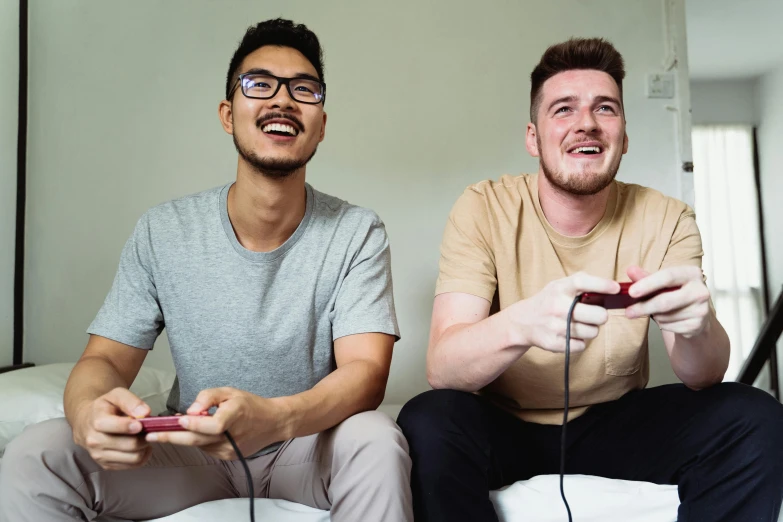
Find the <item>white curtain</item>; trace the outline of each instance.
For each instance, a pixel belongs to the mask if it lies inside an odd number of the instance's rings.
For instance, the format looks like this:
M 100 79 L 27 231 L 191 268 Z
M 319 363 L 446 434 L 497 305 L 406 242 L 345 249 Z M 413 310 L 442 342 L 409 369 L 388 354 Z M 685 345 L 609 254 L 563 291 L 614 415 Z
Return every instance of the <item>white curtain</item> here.
M 732 349 L 729 369 L 725 380 L 735 380 L 758 335 L 764 315 L 763 308 L 760 241 L 758 221 L 758 209 L 753 161 L 753 139 L 751 126 L 693 126 L 692 139 L 694 163 L 695 209 L 705 252 L 703 266 L 718 318 L 730 337 Z

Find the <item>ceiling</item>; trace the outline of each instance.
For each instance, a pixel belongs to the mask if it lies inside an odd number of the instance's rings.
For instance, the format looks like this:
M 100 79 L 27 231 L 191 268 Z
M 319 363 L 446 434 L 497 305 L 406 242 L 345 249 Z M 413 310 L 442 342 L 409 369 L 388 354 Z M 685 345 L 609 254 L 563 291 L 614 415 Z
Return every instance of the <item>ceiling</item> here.
M 756 77 L 783 64 L 783 0 L 686 0 L 686 18 L 690 75 L 692 79 L 716 79 Z

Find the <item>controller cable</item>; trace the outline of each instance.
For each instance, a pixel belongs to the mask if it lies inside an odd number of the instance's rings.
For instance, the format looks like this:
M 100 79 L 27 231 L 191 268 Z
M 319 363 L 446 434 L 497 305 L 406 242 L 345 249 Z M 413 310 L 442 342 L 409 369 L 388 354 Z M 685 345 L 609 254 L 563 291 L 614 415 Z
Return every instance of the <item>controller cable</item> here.
M 562 499 L 567 511 L 568 517 L 568 521 L 572 522 L 572 515 L 564 490 L 565 456 L 566 450 L 566 428 L 568 420 L 569 400 L 569 374 L 570 352 L 571 325 L 573 312 L 576 305 L 581 300 L 581 295 L 577 295 L 570 306 L 567 316 L 566 323 L 565 360 L 564 379 L 564 413 L 561 431 L 560 466 L 560 490 Z
M 254 513 L 254 495 L 252 477 L 246 461 L 235 441 L 228 431 L 225 431 L 224 433 L 232 446 L 245 471 L 247 479 L 250 505 L 250 521 L 255 522 Z

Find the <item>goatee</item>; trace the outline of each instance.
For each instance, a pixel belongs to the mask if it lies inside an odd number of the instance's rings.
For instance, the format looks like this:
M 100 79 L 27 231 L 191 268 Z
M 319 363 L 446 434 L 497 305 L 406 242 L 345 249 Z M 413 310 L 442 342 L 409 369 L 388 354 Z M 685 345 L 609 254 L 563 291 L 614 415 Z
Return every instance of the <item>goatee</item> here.
M 238 154 L 258 172 L 264 176 L 273 179 L 283 179 L 288 177 L 306 165 L 313 157 L 317 151 L 317 145 L 310 155 L 304 158 L 287 159 L 267 158 L 260 157 L 254 152 L 243 148 L 237 140 L 236 135 L 233 135 L 233 141 Z
M 584 196 L 594 195 L 600 192 L 610 184 L 614 179 L 619 169 L 621 158 L 618 159 L 615 165 L 610 165 L 606 171 L 602 172 L 589 171 L 576 175 L 568 176 L 561 171 L 554 170 L 549 167 L 544 159 L 543 153 L 540 153 L 539 160 L 541 169 L 548 181 L 555 187 L 567 193 L 575 195 Z M 540 139 L 536 137 L 539 151 L 542 151 Z

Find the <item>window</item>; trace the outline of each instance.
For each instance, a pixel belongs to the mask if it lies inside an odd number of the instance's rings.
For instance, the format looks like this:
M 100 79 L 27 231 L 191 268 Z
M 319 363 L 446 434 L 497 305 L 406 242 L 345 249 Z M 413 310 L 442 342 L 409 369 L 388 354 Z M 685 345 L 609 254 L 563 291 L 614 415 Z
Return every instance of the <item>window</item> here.
M 732 351 L 726 380 L 735 380 L 758 335 L 764 316 L 761 250 L 759 227 L 759 214 L 753 158 L 753 135 L 751 126 L 694 126 L 692 136 L 694 168 L 695 207 L 697 222 L 703 238 L 704 256 L 703 266 L 718 318 L 726 330 L 731 341 Z

